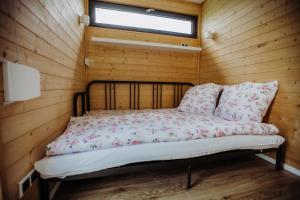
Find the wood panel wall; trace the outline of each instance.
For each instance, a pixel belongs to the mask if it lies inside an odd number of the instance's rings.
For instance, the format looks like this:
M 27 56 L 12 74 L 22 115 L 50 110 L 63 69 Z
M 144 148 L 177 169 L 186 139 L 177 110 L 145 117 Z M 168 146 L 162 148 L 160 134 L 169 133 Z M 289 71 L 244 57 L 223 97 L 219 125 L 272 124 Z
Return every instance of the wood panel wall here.
M 33 67 L 39 70 L 41 74 L 41 97 L 32 100 L 15 103 L 7 106 L 3 106 L 4 99 L 3 94 L 2 67 L 0 74 L 0 123 L 1 139 L 3 152 L 1 176 L 4 192 L 4 199 L 17 199 L 17 184 L 20 179 L 33 168 L 34 162 L 44 156 L 44 146 L 64 131 L 66 127 L 71 111 L 72 99 L 74 92 L 83 90 L 85 85 L 85 67 L 83 63 L 84 57 L 84 27 L 78 23 L 78 16 L 84 13 L 84 0 L 50 0 L 46 1 L 40 0 L 15 0 L 9 1 L 1 0 L 0 9 L 0 58 L 12 61 L 18 60 L 19 63 L 25 64 Z
M 0 181 L 0 200 L 3 200 L 2 189 L 1 179 Z
M 299 0 L 219 0 L 208 0 L 203 4 L 202 11 L 202 16 L 203 20 L 202 27 L 203 32 L 207 30 L 214 30 L 216 33 L 216 38 L 212 40 L 205 39 L 202 35 L 202 44 L 203 50 L 201 53 L 200 83 L 214 82 L 222 84 L 232 84 L 247 81 L 261 82 L 274 80 L 278 80 L 280 85 L 277 96 L 271 110 L 268 122 L 273 123 L 279 127 L 281 133 L 287 140 L 287 147 L 286 162 L 300 170 L 300 103 L 300 5 Z
M 188 82 L 197 83 L 198 79 L 199 53 L 192 53 L 167 51 L 146 49 L 130 47 L 110 46 L 90 42 L 90 38 L 94 36 L 99 37 L 105 37 L 144 41 L 157 42 L 182 45 L 180 43 L 186 43 L 192 46 L 200 47 L 200 38 L 195 39 L 155 34 L 92 27 L 86 28 L 86 54 L 90 61 L 90 65 L 87 70 L 87 81 L 98 80 L 132 80 L 149 81 Z M 201 6 L 198 4 L 175 0 L 160 0 L 154 1 L 138 0 L 140 1 L 132 0 L 107 0 L 108 2 L 119 3 L 137 6 L 148 7 L 175 12 L 200 16 Z M 104 108 L 103 95 L 99 90 L 104 90 L 100 87 L 95 87 L 92 91 L 92 101 L 91 108 L 94 109 Z M 128 99 L 129 91 L 124 85 L 124 88 L 120 88 L 117 97 L 117 109 L 125 109 L 129 107 Z M 141 88 L 144 92 L 141 96 L 141 102 L 145 102 L 140 108 L 151 108 L 152 92 L 151 88 Z M 171 87 L 166 87 L 163 93 L 167 95 L 164 99 L 164 103 L 163 107 L 172 107 L 173 99 L 168 97 L 168 93 L 171 98 L 173 91 Z
M 145 0 L 102 0 L 100 1 L 129 5 L 141 7 L 151 8 L 161 10 L 184 14 L 195 15 L 195 16 L 200 14 L 201 6 L 198 4 L 182 0 L 157 0 L 153 1 Z

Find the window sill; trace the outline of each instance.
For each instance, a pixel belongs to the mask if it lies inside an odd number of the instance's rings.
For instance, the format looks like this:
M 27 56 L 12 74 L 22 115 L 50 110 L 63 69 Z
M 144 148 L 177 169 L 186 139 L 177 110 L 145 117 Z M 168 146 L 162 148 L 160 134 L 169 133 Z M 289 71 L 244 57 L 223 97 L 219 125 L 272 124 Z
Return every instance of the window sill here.
M 172 51 L 191 52 L 200 52 L 202 49 L 199 47 L 184 46 L 171 44 L 162 43 L 150 42 L 145 41 L 129 40 L 119 39 L 103 37 L 91 37 L 91 42 L 94 43 L 106 44 L 124 46 L 143 47 L 145 47 L 153 49 L 166 50 Z

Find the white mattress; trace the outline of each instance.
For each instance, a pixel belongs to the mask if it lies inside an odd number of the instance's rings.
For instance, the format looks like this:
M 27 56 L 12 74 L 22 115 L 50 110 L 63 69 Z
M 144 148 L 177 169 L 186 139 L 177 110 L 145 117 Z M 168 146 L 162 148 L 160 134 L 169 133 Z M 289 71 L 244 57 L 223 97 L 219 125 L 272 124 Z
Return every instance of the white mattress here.
M 203 156 L 226 151 L 244 149 L 256 149 L 256 150 L 272 148 L 276 148 L 284 142 L 284 138 L 278 135 L 238 135 L 236 136 L 228 136 L 216 138 L 201 139 L 195 140 L 175 142 L 155 143 L 151 143 L 119 147 L 78 153 L 46 157 L 35 163 L 35 168 L 41 175 L 44 179 L 56 177 L 63 178 L 69 176 L 83 174 L 120 166 L 132 163 L 148 161 L 180 159 Z

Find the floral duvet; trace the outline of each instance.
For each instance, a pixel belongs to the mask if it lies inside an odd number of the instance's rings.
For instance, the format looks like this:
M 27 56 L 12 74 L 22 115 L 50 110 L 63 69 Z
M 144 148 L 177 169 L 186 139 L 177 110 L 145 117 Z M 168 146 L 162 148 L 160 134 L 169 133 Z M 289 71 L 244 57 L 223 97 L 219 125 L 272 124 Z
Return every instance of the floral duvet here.
M 229 121 L 219 118 L 211 114 L 207 115 L 183 112 L 176 109 L 156 109 L 158 110 L 122 111 L 93 111 L 85 116 L 71 118 L 68 127 L 64 133 L 54 141 L 46 146 L 46 152 L 47 156 L 89 151 L 129 145 L 135 145 L 147 143 L 169 142 L 193 140 L 219 137 L 235 135 L 267 135 L 276 134 L 280 131 L 273 125 L 255 122 Z

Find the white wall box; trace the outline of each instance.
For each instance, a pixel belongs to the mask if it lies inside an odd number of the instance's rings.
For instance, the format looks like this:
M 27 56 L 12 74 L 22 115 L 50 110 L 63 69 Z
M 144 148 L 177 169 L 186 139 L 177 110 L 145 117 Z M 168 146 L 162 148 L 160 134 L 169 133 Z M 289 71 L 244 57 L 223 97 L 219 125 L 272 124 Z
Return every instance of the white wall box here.
M 3 73 L 4 89 L 5 103 L 11 103 L 17 101 L 22 101 L 32 99 L 40 96 L 40 75 L 39 71 L 35 69 L 22 64 L 15 63 L 8 61 L 4 61 L 3 64 Z

